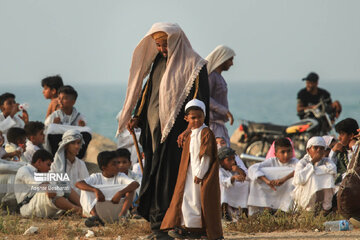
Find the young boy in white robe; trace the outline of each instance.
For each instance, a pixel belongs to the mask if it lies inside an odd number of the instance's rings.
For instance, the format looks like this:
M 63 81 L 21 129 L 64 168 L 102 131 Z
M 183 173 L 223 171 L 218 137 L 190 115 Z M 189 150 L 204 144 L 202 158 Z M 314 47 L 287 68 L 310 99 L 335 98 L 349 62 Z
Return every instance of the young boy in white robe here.
M 322 137 L 315 136 L 308 140 L 306 148 L 307 148 L 307 154 L 296 164 L 293 182 L 295 188 L 292 193 L 294 200 L 298 205 L 300 207 L 308 211 L 316 211 L 315 207 L 318 203 L 325 214 L 330 211 L 332 207 L 332 199 L 334 192 L 334 182 L 336 174 L 336 165 L 328 158 L 324 157 L 326 144 Z
M 24 153 L 25 158 L 30 162 L 34 153 L 38 150 L 42 148 L 42 146 L 45 142 L 44 128 L 44 124 L 42 122 L 36 121 L 31 121 L 26 124 L 25 125 L 24 129 L 26 133 L 27 138 L 26 145 L 26 150 Z
M 45 127 L 52 123 L 59 124 L 77 126 L 86 126 L 86 121 L 83 115 L 79 113 L 74 106 L 76 102 L 78 95 L 76 91 L 72 86 L 67 85 L 60 88 L 58 94 L 58 98 L 60 109 L 54 112 L 46 118 L 45 123 Z
M 135 190 L 139 187 L 139 183 L 130 178 L 123 173 L 120 173 L 118 167 L 118 160 L 116 152 L 112 151 L 105 151 L 98 154 L 98 165 L 102 172 L 100 173 L 94 173 L 89 177 L 76 183 L 76 186 L 83 191 L 81 191 L 81 204 L 86 214 L 93 215 L 84 222 L 87 227 L 97 226 L 98 224 L 104 225 L 104 221 L 115 221 L 122 217 L 126 216 L 131 205 L 135 194 Z
M 66 173 L 68 176 L 70 181 L 68 183 L 73 190 L 78 193 L 79 200 L 78 202 L 80 207 L 80 189 L 75 187 L 75 183 L 88 177 L 90 177 L 84 161 L 79 159 L 76 157 L 80 150 L 82 145 L 84 144 L 82 134 L 77 130 L 68 130 L 62 135 L 62 140 L 59 144 L 59 147 L 55 155 L 54 162 L 52 163 L 50 172 L 59 173 Z
M 28 160 L 24 155 L 25 150 L 26 152 L 26 133 L 24 129 L 16 127 L 11 127 L 7 132 L 7 138 L 8 142 L 5 146 L 5 151 L 9 154 L 14 153 L 14 156 L 10 158 L 6 158 L 9 160 L 14 161 L 20 161 L 26 163 L 30 163 L 31 161 L 32 160 Z M 20 157 L 18 157 L 17 151 L 18 152 L 20 152 Z
M 167 211 L 161 225 L 161 229 L 172 229 L 167 233 L 174 238 L 199 238 L 206 234 L 209 239 L 218 239 L 222 238 L 219 177 L 219 165 L 216 154 L 217 149 L 214 135 L 210 129 L 204 124 L 205 114 L 205 104 L 201 101 L 197 99 L 193 99 L 185 105 L 185 120 L 189 123 L 188 128 L 192 130 L 190 134 L 186 139 L 183 148 L 176 185 L 169 209 Z
M 246 179 L 246 172 L 241 168 L 237 165 L 235 160 L 236 152 L 232 149 L 226 146 L 218 149 L 218 157 L 220 164 L 219 174 L 221 195 L 221 204 L 222 206 L 224 219 L 227 221 L 231 221 L 234 214 L 237 218 L 242 212 L 247 212 L 247 205 L 249 190 L 249 183 Z M 241 211 L 238 210 L 241 208 Z
M 34 216 L 43 218 L 56 216 L 64 211 L 71 210 L 81 215 L 82 209 L 71 201 L 76 201 L 76 193 L 72 192 L 66 196 L 62 190 L 54 191 L 49 190 L 49 186 L 54 186 L 47 182 L 36 181 L 35 176 L 36 173 L 47 173 L 53 160 L 51 153 L 41 149 L 34 153 L 31 163 L 24 166 L 19 169 L 16 175 L 14 188 L 17 202 L 20 209 L 20 214 L 25 217 L 30 217 Z
M 248 200 L 249 216 L 265 209 L 274 210 L 280 209 L 285 212 L 289 210 L 293 202 L 290 196 L 290 194 L 294 188 L 291 179 L 293 178 L 295 166 L 299 160 L 293 157 L 293 149 L 290 141 L 286 138 L 280 138 L 275 141 L 275 157 L 267 159 L 263 162 L 252 165 L 248 170 L 249 175 L 248 175 L 251 180 L 249 198 Z
M 6 138 L 7 132 L 10 128 L 15 127 L 24 128 L 25 123 L 27 123 L 29 118 L 28 114 L 26 110 L 22 110 L 22 115 L 15 115 L 20 111 L 19 109 L 19 105 L 15 100 L 15 95 L 11 93 L 5 93 L 1 95 L 0 96 L 0 111 L 1 109 L 0 118 L 0 131 L 2 131 L 4 135 L 5 139 L 5 143 L 7 143 L 7 139 Z

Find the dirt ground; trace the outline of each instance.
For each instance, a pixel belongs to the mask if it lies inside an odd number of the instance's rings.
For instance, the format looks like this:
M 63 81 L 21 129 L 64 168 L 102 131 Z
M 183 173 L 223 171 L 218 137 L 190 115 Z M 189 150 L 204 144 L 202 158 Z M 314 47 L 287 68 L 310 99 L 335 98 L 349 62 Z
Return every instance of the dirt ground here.
M 90 229 L 94 233 L 94 237 L 86 237 L 89 228 L 85 227 L 84 220 L 79 217 L 65 217 L 57 220 L 45 219 L 24 219 L 19 216 L 2 216 L 0 220 L 0 239 L 34 239 L 38 240 L 45 239 L 76 239 L 80 240 L 87 239 L 105 240 L 112 239 L 120 240 L 131 239 L 144 239 L 151 232 L 148 223 L 144 220 L 131 220 L 120 223 L 108 224 L 104 227 L 94 227 Z M 351 231 L 335 232 L 328 232 L 315 230 L 303 231 L 298 231 L 294 230 L 278 232 L 262 233 L 245 233 L 229 231 L 224 224 L 224 235 L 225 239 L 344 239 L 360 239 L 360 230 L 356 229 Z M 23 234 L 31 225 L 39 228 L 37 233 L 24 236 Z

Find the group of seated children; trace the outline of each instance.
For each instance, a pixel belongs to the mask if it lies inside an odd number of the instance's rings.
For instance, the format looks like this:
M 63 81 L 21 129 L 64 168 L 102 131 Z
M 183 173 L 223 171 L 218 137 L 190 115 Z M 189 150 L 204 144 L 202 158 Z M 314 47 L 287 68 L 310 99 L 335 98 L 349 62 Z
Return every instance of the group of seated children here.
M 132 173 L 129 169 L 130 163 L 130 158 L 128 150 L 124 149 L 119 149 L 116 151 L 107 151 L 99 153 L 98 158 L 98 165 L 102 173 L 93 173 L 90 177 L 84 162 L 76 157 L 82 144 L 82 136 L 78 130 L 68 130 L 64 134 L 58 150 L 53 161 L 53 156 L 47 151 L 42 149 L 38 150 L 33 154 L 31 163 L 20 168 L 17 173 L 15 179 L 15 187 L 16 199 L 22 216 L 54 217 L 66 211 L 71 210 L 82 215 L 90 216 L 85 222 L 86 226 L 91 227 L 105 222 L 117 221 L 119 217 L 126 216 L 130 207 L 131 207 L 139 184 L 136 180 L 127 175 Z M 60 182 L 36 181 L 35 173 L 47 173 L 47 172 L 67 174 L 69 181 Z
M 292 209 L 301 208 L 308 211 L 323 212 L 324 216 L 333 210 L 336 197 L 337 187 L 342 180 L 346 172 L 351 156 L 356 150 L 355 144 L 359 126 L 354 119 L 348 118 L 339 122 L 335 127 L 336 130 L 339 135 L 339 142 L 332 136 L 328 136 L 320 137 L 316 136 L 309 139 L 306 146 L 306 154 L 301 160 L 295 159 L 295 152 L 290 138 L 281 138 L 276 140 L 271 147 L 266 160 L 260 163 L 254 164 L 247 171 L 240 167 L 242 163 L 236 163 L 235 158 L 235 152 L 230 148 L 221 146 L 221 139 L 217 139 L 219 148 L 218 156 L 221 167 L 219 171 L 223 211 L 223 217 L 228 220 L 231 220 L 231 216 L 238 216 L 233 210 L 233 208 L 243 209 L 247 208 L 250 215 L 261 212 L 265 209 L 272 211 L 278 209 L 286 212 Z M 246 196 L 246 201 L 241 200 Z

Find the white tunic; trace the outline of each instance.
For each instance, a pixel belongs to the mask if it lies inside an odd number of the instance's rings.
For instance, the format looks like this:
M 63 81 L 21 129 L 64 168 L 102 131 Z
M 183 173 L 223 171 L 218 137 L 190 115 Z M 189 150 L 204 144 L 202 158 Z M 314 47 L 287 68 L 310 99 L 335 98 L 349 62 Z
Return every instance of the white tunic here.
M 24 149 L 20 148 L 16 145 L 12 143 L 7 143 L 5 146 L 5 150 L 7 153 L 11 153 L 17 151 L 19 149 L 23 150 Z M 29 160 L 24 156 L 24 153 L 22 153 L 19 160 L 18 158 L 17 160 L 17 157 L 12 157 L 11 161 L 17 161 L 21 160 L 19 161 L 26 163 L 31 163 L 31 161 L 27 161 Z
M 23 120 L 18 116 L 16 114 L 13 118 L 10 116 L 4 117 L 3 113 L 0 113 L 0 130 L 3 134 L 4 140 L 5 138 L 5 143 L 7 143 L 7 137 L 6 137 L 8 129 L 15 127 L 24 128 L 25 124 Z
M 18 171 L 15 177 L 15 182 L 14 186 L 16 199 L 19 204 L 27 197 L 31 197 L 30 202 L 24 205 L 20 208 L 20 212 L 22 216 L 31 217 L 29 216 L 44 217 L 51 217 L 61 213 L 60 209 L 56 207 L 51 198 L 47 197 L 46 192 L 37 192 L 31 191 L 31 186 L 37 186 L 41 184 L 41 182 L 36 182 L 34 178 L 34 173 L 38 172 L 36 168 L 30 164 L 21 167 Z
M 202 228 L 201 213 L 201 188 L 200 184 L 195 184 L 194 181 L 195 176 L 199 178 L 199 179 L 203 179 L 209 168 L 210 164 L 210 157 L 205 155 L 200 159 L 199 156 L 201 144 L 201 130 L 208 126 L 204 125 L 199 128 L 192 130 L 190 137 L 191 137 L 189 149 L 190 149 L 190 159 L 188 167 L 182 204 L 182 223 L 185 227 L 194 228 Z
M 291 198 L 290 194 L 294 187 L 292 184 L 292 180 L 290 179 L 280 186 L 276 187 L 276 191 L 272 190 L 265 182 L 258 178 L 262 176 L 266 176 L 270 180 L 275 180 L 284 177 L 293 172 L 299 159 L 293 158 L 287 163 L 281 163 L 276 157 L 267 159 L 263 162 L 252 165 L 249 169 L 249 177 L 251 181 L 250 186 L 250 190 L 248 202 L 249 214 L 252 215 L 257 212 L 264 208 L 268 207 L 274 209 L 280 209 L 283 211 L 288 211 L 291 206 L 293 202 Z
M 58 110 L 54 112 L 46 118 L 45 123 L 44 121 L 45 126 L 47 126 L 53 123 L 55 118 L 59 117 L 61 122 L 60 124 L 65 125 L 79 126 L 79 124 L 78 124 L 80 120 L 84 121 L 86 124 L 86 120 L 84 116 L 74 108 L 73 107 L 73 111 L 71 115 L 69 115 L 65 114 L 62 110 Z
M 75 190 L 79 195 L 80 193 L 80 189 L 76 188 L 75 185 L 76 182 L 83 180 L 88 177 L 89 177 L 89 174 L 84 161 L 81 160 L 76 157 L 74 162 L 72 163 L 67 159 L 66 158 L 67 163 L 66 166 L 66 173 L 67 173 L 70 180 L 70 187 Z M 54 161 L 51 166 L 50 172 L 58 173 L 62 173 L 62 170 L 57 167 Z
M 226 203 L 232 207 L 237 208 L 241 207 L 242 208 L 247 208 L 247 204 L 249 191 L 249 181 L 245 180 L 244 182 L 235 181 L 231 184 L 231 177 L 236 174 L 221 167 L 219 170 L 220 189 L 221 191 L 221 204 Z
M 311 158 L 307 153 L 297 164 L 295 168 L 295 172 L 294 176 L 293 181 L 295 188 L 291 194 L 295 201 L 303 208 L 307 208 L 310 201 L 314 194 L 318 191 L 325 189 L 334 189 L 334 182 L 336 175 L 336 166 L 333 161 L 328 158 L 324 158 L 322 159 L 314 165 L 311 162 Z
M 112 222 L 116 220 L 122 208 L 123 199 L 119 204 L 112 204 L 111 200 L 115 193 L 123 189 L 135 180 L 129 178 L 125 173 L 119 173 L 115 176 L 111 178 L 107 178 L 102 175 L 102 173 L 94 173 L 85 179 L 84 180 L 86 183 L 101 190 L 105 197 L 105 202 L 97 202 L 97 198 L 93 192 L 81 190 L 80 201 L 82 207 L 85 213 L 89 215 L 92 209 L 96 206 L 96 212 L 100 218 L 107 222 Z
M 35 145 L 29 140 L 27 140 L 26 145 L 26 151 L 24 152 L 24 156 L 27 160 L 28 163 L 31 163 L 32 159 L 33 156 L 36 151 L 40 149 L 40 147 L 36 145 Z

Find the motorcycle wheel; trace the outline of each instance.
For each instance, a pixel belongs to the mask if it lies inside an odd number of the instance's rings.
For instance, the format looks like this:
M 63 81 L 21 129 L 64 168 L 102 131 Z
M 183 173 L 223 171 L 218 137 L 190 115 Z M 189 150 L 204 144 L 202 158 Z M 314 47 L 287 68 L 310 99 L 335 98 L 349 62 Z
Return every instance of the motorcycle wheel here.
M 245 153 L 251 155 L 259 157 L 265 157 L 267 153 L 271 146 L 271 144 L 265 141 L 258 140 L 249 144 L 245 151 Z

